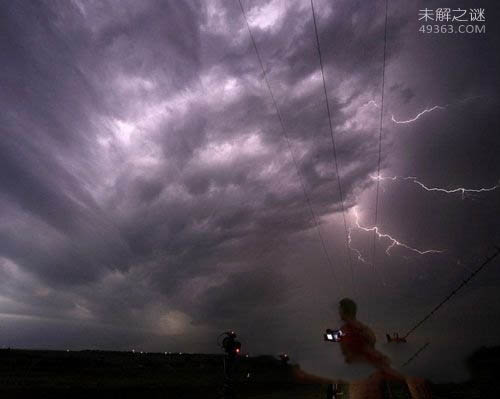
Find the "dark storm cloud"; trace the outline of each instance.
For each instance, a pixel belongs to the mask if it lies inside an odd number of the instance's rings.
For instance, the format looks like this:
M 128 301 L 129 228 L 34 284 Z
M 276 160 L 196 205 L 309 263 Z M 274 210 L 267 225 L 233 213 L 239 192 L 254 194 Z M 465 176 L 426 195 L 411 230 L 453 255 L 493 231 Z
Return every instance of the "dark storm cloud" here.
M 269 352 L 282 345 L 313 371 L 338 373 L 342 362 L 316 358 L 325 348 L 314 344 L 322 329 L 338 323 L 332 306 L 340 296 L 353 294 L 332 154 L 331 141 L 309 2 L 248 2 L 244 4 L 271 85 L 279 105 L 297 164 L 333 262 L 326 262 L 292 161 L 237 2 L 75 2 L 9 3 L 2 4 L 0 45 L 5 59 L 1 66 L 0 203 L 3 207 L 0 222 L 0 311 L 13 337 L 15 328 L 23 328 L 16 345 L 110 346 L 122 349 L 135 345 L 154 350 L 173 345 L 184 350 L 213 351 L 206 337 L 220 329 L 239 328 L 255 352 Z M 393 4 L 389 14 L 382 169 L 384 175 L 416 176 L 432 186 L 493 186 L 500 176 L 495 150 L 498 146 L 495 92 L 498 47 L 492 37 L 430 38 L 417 33 L 418 4 L 407 8 Z M 446 248 L 445 254 L 421 257 L 397 247 L 390 258 L 384 254 L 386 241 L 380 240 L 375 274 L 351 252 L 361 314 L 380 334 L 409 325 L 473 266 L 473 255 L 498 238 L 497 191 L 468 200 L 437 193 L 426 193 L 410 182 L 381 182 L 380 227 L 411 246 Z M 317 1 L 318 24 L 348 222 L 353 227 L 353 206 L 358 207 L 363 225 L 372 226 L 374 205 L 373 176 L 377 169 L 384 12 L 383 2 Z M 391 115 L 408 120 L 430 105 L 451 105 L 409 125 L 393 124 Z M 353 229 L 352 241 L 369 259 L 372 234 Z M 492 299 L 490 294 L 466 293 L 479 306 Z M 439 338 L 430 326 L 418 339 Z M 46 342 L 36 338 L 36 325 L 43 325 Z M 440 320 L 439 326 L 453 325 L 453 317 Z

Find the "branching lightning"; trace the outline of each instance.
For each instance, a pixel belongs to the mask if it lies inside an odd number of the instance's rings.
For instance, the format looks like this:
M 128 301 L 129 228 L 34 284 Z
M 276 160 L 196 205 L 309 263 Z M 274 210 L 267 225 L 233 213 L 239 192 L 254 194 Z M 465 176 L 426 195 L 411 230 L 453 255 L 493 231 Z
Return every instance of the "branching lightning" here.
M 441 192 L 446 194 L 450 194 L 461 193 L 462 199 L 464 199 L 467 194 L 474 193 L 490 192 L 500 188 L 500 183 L 490 187 L 477 188 L 477 189 L 461 187 L 451 189 L 447 189 L 439 187 L 429 187 L 420 181 L 415 177 L 401 177 L 397 176 L 389 177 L 378 176 L 374 176 L 370 176 L 373 180 L 378 181 L 389 180 L 393 181 L 400 180 L 408 180 L 418 185 L 422 188 L 427 191 Z
M 370 264 L 363 256 L 361 252 L 356 248 L 352 246 L 352 232 L 353 228 L 351 226 L 348 231 L 348 246 L 350 250 L 354 252 L 357 256 L 358 261 L 359 261 L 366 264 Z
M 368 227 L 361 225 L 357 207 L 353 207 L 353 212 L 355 225 L 349 229 L 348 242 L 349 247 L 357 256 L 357 260 L 366 264 L 370 264 L 370 262 L 366 260 L 360 250 L 353 246 L 352 233 L 354 228 L 368 232 L 374 232 L 379 239 L 386 238 L 390 243 L 386 250 L 386 254 L 390 256 L 390 252 L 395 246 L 403 247 L 410 251 L 423 255 L 435 253 L 442 253 L 445 251 L 433 249 L 427 250 L 422 250 L 412 247 L 407 244 L 400 241 L 388 234 L 380 231 L 379 226 Z M 500 182 L 492 187 L 474 188 L 470 188 L 460 187 L 449 189 L 438 187 L 430 187 L 423 183 L 413 176 L 404 177 L 398 176 L 380 176 L 372 175 L 370 179 L 382 181 L 388 180 L 393 181 L 403 180 L 413 182 L 426 191 L 435 192 L 439 192 L 447 194 L 452 194 L 461 193 L 462 199 L 471 194 L 476 193 L 490 192 L 500 188 Z
M 395 247 L 402 247 L 407 249 L 418 254 L 423 255 L 435 253 L 443 253 L 445 250 L 428 249 L 430 250 L 420 250 L 416 248 L 410 246 L 396 239 L 390 235 L 385 233 L 381 232 L 378 226 L 366 227 L 361 225 L 359 215 L 357 211 L 357 207 L 353 207 L 353 212 L 355 220 L 355 226 L 359 229 L 368 232 L 375 232 L 376 236 L 380 239 L 384 238 L 390 240 L 390 245 L 386 249 L 385 254 L 390 255 L 390 251 Z M 361 255 L 359 251 L 351 246 L 349 247 L 358 254 L 358 259 L 366 263 L 367 263 Z
M 391 116 L 391 119 L 394 123 L 399 124 L 406 124 L 411 123 L 415 121 L 420 118 L 423 114 L 429 113 L 438 109 L 442 109 L 441 110 L 445 109 L 450 105 L 448 104 L 444 106 L 440 106 L 438 105 L 431 107 L 433 108 L 426 109 L 417 114 L 415 117 L 408 120 L 405 120 L 399 121 L 395 119 L 394 115 Z
M 433 249 L 422 250 L 412 247 L 407 244 L 400 241 L 388 234 L 381 231 L 378 226 L 367 227 L 360 224 L 360 219 L 356 206 L 353 211 L 355 221 L 355 225 L 349 228 L 348 235 L 348 243 L 349 249 L 357 255 L 358 261 L 366 264 L 370 264 L 358 248 L 353 247 L 352 233 L 355 228 L 368 232 L 373 232 L 379 239 L 385 239 L 389 240 L 389 244 L 385 251 L 388 256 L 394 247 L 402 247 L 412 252 L 422 255 L 441 253 L 445 251 Z M 393 181 L 400 180 L 406 180 L 411 181 L 416 184 L 425 191 L 435 192 L 439 192 L 450 195 L 460 193 L 463 199 L 468 195 L 493 191 L 500 188 L 500 181 L 496 184 L 490 187 L 472 188 L 460 187 L 454 188 L 430 187 L 413 176 L 403 177 L 396 176 L 390 177 L 379 176 L 370 176 L 373 180 L 378 181 L 389 180 Z M 420 112 L 415 116 L 407 120 L 397 120 L 392 114 L 391 119 L 395 124 L 409 124 L 414 122 L 426 114 L 439 110 L 444 110 L 450 107 L 470 101 L 485 96 L 474 96 L 443 105 L 435 105 Z M 370 100 L 361 106 L 361 108 L 372 106 L 378 108 L 378 104 L 374 100 Z
M 412 118 L 407 120 L 403 120 L 399 121 L 395 119 L 394 115 L 391 116 L 391 119 L 394 123 L 399 124 L 408 124 L 414 122 L 420 118 L 422 116 L 428 113 L 432 112 L 436 110 L 443 110 L 451 106 L 456 104 L 460 104 L 473 100 L 484 97 L 485 96 L 474 96 L 472 97 L 468 97 L 461 100 L 459 100 L 453 103 L 442 105 L 436 105 L 430 108 L 425 109 L 417 114 L 416 116 Z

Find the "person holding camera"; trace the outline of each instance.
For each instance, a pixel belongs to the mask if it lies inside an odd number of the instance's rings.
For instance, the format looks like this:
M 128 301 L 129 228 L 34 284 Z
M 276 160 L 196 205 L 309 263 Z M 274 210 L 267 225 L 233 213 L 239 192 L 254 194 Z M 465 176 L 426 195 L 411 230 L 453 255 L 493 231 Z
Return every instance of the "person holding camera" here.
M 351 298 L 344 298 L 339 303 L 339 316 L 344 323 L 341 328 L 338 341 L 340 345 L 341 351 L 347 364 L 360 363 L 368 364 L 374 367 L 376 371 L 366 379 L 354 382 L 350 384 L 350 398 L 377 399 L 385 397 L 384 393 L 389 389 L 389 397 L 391 397 L 390 388 L 390 383 L 402 384 L 406 386 L 411 397 L 415 399 L 426 399 L 432 397 L 424 380 L 416 378 L 407 378 L 392 368 L 390 359 L 379 351 L 375 349 L 376 339 L 375 335 L 369 327 L 357 320 L 356 316 L 357 310 L 357 305 Z
M 367 326 L 356 319 L 357 307 L 356 303 L 351 298 L 344 298 L 339 303 L 339 314 L 341 319 L 344 323 L 340 329 L 342 336 L 339 341 L 342 353 L 344 356 L 346 363 L 367 363 L 379 370 L 390 370 L 390 359 L 375 349 L 376 337 L 372 330 Z

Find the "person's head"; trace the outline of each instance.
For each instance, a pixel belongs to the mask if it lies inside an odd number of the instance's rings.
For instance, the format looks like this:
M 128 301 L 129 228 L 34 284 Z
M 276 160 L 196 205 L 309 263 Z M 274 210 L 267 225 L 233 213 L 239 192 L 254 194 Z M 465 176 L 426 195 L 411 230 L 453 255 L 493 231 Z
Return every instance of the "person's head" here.
M 355 302 L 352 299 L 348 298 L 343 298 L 339 303 L 339 314 L 342 320 L 344 321 L 353 320 L 356 318 L 357 306 Z

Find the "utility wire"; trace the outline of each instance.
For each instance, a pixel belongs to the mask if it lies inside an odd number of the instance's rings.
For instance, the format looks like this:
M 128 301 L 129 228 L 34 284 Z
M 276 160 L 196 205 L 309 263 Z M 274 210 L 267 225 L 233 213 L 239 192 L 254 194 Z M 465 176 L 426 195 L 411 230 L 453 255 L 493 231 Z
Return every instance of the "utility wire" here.
M 402 367 L 404 367 L 408 365 L 410 363 L 423 351 L 431 344 L 428 342 L 427 342 L 416 352 L 403 364 L 402 363 Z
M 489 257 L 475 270 L 471 273 L 467 279 L 466 279 L 444 299 L 430 312 L 421 320 L 413 327 L 411 328 L 403 338 L 406 338 L 412 333 L 426 321 L 441 307 L 449 300 L 462 288 L 483 269 L 483 268 L 500 254 L 500 247 L 497 247 L 496 251 L 493 255 Z
M 314 212 L 310 198 L 306 190 L 305 184 L 292 148 L 289 137 L 285 128 L 283 119 L 269 81 L 255 40 L 253 35 L 243 6 L 241 0 L 238 0 L 249 34 L 252 43 L 262 71 L 264 80 L 271 97 L 281 128 L 285 140 L 296 170 L 304 196 L 307 205 L 310 211 L 312 220 L 316 227 L 317 233 L 327 262 L 338 285 L 339 282 L 331 259 L 326 247 L 326 244 L 324 239 L 316 216 Z M 343 286 L 339 284 L 340 290 Z
M 382 75 L 382 83 L 381 104 L 379 134 L 378 162 L 377 175 L 376 195 L 375 214 L 375 219 L 374 226 L 377 226 L 378 218 L 379 191 L 380 181 L 380 170 L 381 164 L 382 144 L 383 121 L 384 101 L 385 76 L 386 60 L 387 34 L 388 8 L 388 0 L 385 0 L 385 16 L 384 39 L 383 64 Z M 372 261 L 373 269 L 375 269 L 376 243 L 376 232 L 374 229 L 373 238 L 372 257 Z
M 345 233 L 345 240 L 347 253 L 351 276 L 351 283 L 354 291 L 355 291 L 352 261 L 349 245 L 349 237 L 347 225 L 343 194 L 340 177 L 339 170 L 336 148 L 333 130 L 331 114 L 324 73 L 321 49 L 320 44 L 315 13 L 313 0 L 311 0 L 311 7 L 318 53 L 320 66 L 322 77 L 325 98 L 331 139 L 335 169 L 337 177 L 338 187 L 342 210 Z

